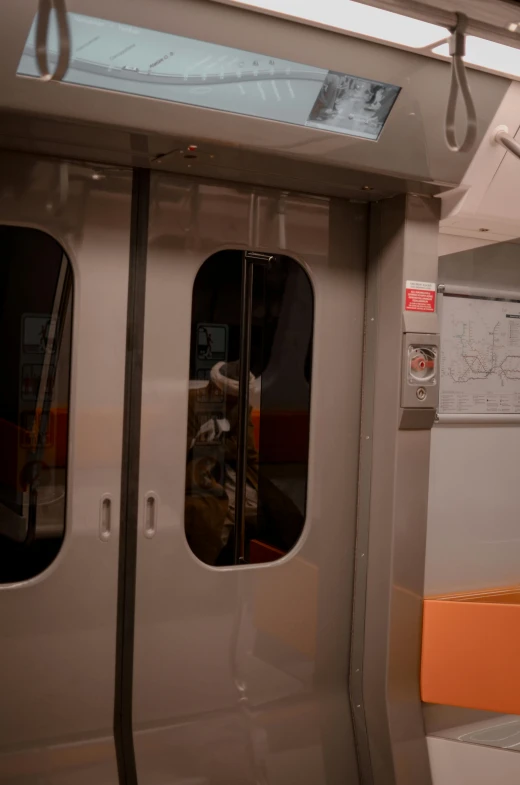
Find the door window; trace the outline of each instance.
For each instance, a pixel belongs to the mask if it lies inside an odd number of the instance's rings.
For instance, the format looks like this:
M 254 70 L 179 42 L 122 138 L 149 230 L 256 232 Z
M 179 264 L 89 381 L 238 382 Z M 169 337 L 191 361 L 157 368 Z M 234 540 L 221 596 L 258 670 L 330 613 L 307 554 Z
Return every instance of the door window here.
M 185 531 L 190 548 L 201 561 L 216 566 L 273 561 L 289 553 L 301 536 L 305 518 L 309 445 L 309 424 L 313 323 L 313 291 L 305 269 L 290 257 L 265 254 L 245 254 L 240 251 L 224 251 L 213 255 L 201 266 L 194 284 L 192 309 L 185 510 Z M 249 385 L 246 392 L 240 382 L 242 356 L 246 346 Z M 251 277 L 249 291 L 244 283 L 249 264 Z M 246 406 L 243 426 L 241 430 L 241 406 Z
M 2 374 L 0 389 L 0 583 L 18 582 L 33 577 L 49 566 L 56 556 L 64 538 L 65 526 L 72 308 L 72 273 L 71 266 L 60 245 L 48 235 L 35 229 L 0 226 L 0 239 L 2 254 L 0 261 L 0 351 Z

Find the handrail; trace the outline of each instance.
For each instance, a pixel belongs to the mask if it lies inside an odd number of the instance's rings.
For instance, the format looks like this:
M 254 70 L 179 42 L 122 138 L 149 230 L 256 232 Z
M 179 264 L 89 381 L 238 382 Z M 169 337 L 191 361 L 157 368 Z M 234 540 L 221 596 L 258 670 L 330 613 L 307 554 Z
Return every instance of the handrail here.
M 464 14 L 457 14 L 457 26 L 451 30 L 451 35 L 449 39 L 449 53 L 452 59 L 451 82 L 446 114 L 445 133 L 446 144 L 452 152 L 467 152 L 473 148 L 477 135 L 477 120 L 476 111 L 468 81 L 464 60 L 465 53 L 467 18 Z M 455 120 L 456 108 L 459 90 L 462 96 L 467 116 L 467 120 L 465 136 L 460 146 L 457 142 L 455 130 Z
M 507 126 L 500 126 L 493 132 L 494 141 L 513 153 L 516 157 L 520 158 L 520 144 L 508 132 Z
M 249 258 L 249 253 L 244 251 L 242 265 L 242 280 L 241 303 L 239 378 L 238 422 L 235 521 L 234 560 L 235 564 L 243 564 L 245 560 L 245 514 L 248 432 L 249 408 L 249 383 L 251 348 L 252 303 L 253 295 L 253 263 Z
M 245 564 L 245 514 L 248 450 L 250 369 L 251 351 L 251 336 L 253 301 L 253 286 L 254 266 L 270 264 L 273 254 L 244 250 L 242 260 L 241 313 L 240 326 L 239 384 L 238 397 L 237 465 L 236 476 L 235 532 L 234 549 L 234 562 L 236 564 Z
M 53 355 L 59 360 L 65 322 L 65 317 L 72 291 L 72 277 L 69 262 L 67 256 L 63 254 L 55 292 L 49 328 L 46 340 L 42 369 L 35 407 L 35 414 L 31 436 L 31 451 L 26 464 L 29 468 L 29 505 L 27 517 L 28 525 L 26 544 L 30 545 L 36 537 L 38 494 L 42 461 L 44 454 L 46 436 L 49 424 L 49 417 L 52 401 L 52 380 L 50 369 Z M 35 416 L 39 410 L 40 417 Z
M 36 33 L 36 58 L 42 81 L 61 81 L 69 68 L 71 56 L 71 39 L 66 10 L 65 0 L 39 0 Z M 56 13 L 58 28 L 59 47 L 58 60 L 54 73 L 51 73 L 48 61 L 47 43 L 50 15 L 53 6 Z

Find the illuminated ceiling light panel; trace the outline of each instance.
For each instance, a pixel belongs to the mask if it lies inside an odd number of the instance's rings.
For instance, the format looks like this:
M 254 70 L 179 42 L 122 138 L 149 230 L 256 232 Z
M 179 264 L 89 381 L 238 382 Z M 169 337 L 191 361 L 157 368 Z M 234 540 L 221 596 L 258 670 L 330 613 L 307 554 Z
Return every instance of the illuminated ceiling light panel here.
M 351 0 L 223 0 L 228 3 L 295 19 L 353 34 L 376 39 L 403 47 L 426 50 L 438 55 L 449 57 L 448 43 L 443 43 L 434 48 L 431 46 L 449 37 L 449 32 L 446 28 Z M 520 49 L 473 36 L 468 36 L 466 40 L 466 62 L 484 69 L 506 74 L 514 78 L 520 78 Z M 514 31 L 520 28 L 520 22 L 509 25 L 509 30 Z
M 344 32 L 360 35 L 381 40 L 385 42 L 412 48 L 422 49 L 446 38 L 449 34 L 446 28 L 413 18 L 349 0 L 231 0 L 231 3 L 257 10 L 302 20 Z
M 466 40 L 466 55 L 464 59 L 468 64 L 478 66 L 488 70 L 504 73 L 516 78 L 520 78 L 520 50 L 509 46 L 497 43 L 493 41 L 472 36 L 468 36 Z M 449 57 L 449 52 L 447 43 L 432 49 L 433 53 Z

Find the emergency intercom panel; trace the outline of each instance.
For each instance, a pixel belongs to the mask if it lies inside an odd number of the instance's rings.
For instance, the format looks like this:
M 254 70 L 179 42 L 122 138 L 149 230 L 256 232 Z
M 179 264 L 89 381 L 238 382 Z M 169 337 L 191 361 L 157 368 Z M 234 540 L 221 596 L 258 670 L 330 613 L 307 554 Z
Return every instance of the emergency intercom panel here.
M 404 333 L 403 338 L 401 405 L 402 409 L 426 409 L 437 410 L 439 394 L 438 376 L 439 372 L 439 334 L 411 333 Z

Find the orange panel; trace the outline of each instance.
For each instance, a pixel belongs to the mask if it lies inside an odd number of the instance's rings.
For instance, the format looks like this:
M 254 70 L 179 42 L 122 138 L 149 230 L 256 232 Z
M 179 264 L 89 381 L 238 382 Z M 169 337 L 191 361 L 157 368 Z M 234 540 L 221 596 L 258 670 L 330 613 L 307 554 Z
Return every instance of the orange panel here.
M 250 540 L 249 555 L 249 563 L 266 563 L 278 560 L 286 554 L 279 549 L 258 540 Z
M 462 598 L 426 599 L 424 605 L 421 686 L 422 699 L 427 702 L 486 710 L 508 714 L 520 714 L 520 680 L 518 673 L 520 658 L 520 619 L 519 588 L 496 592 L 481 593 Z

